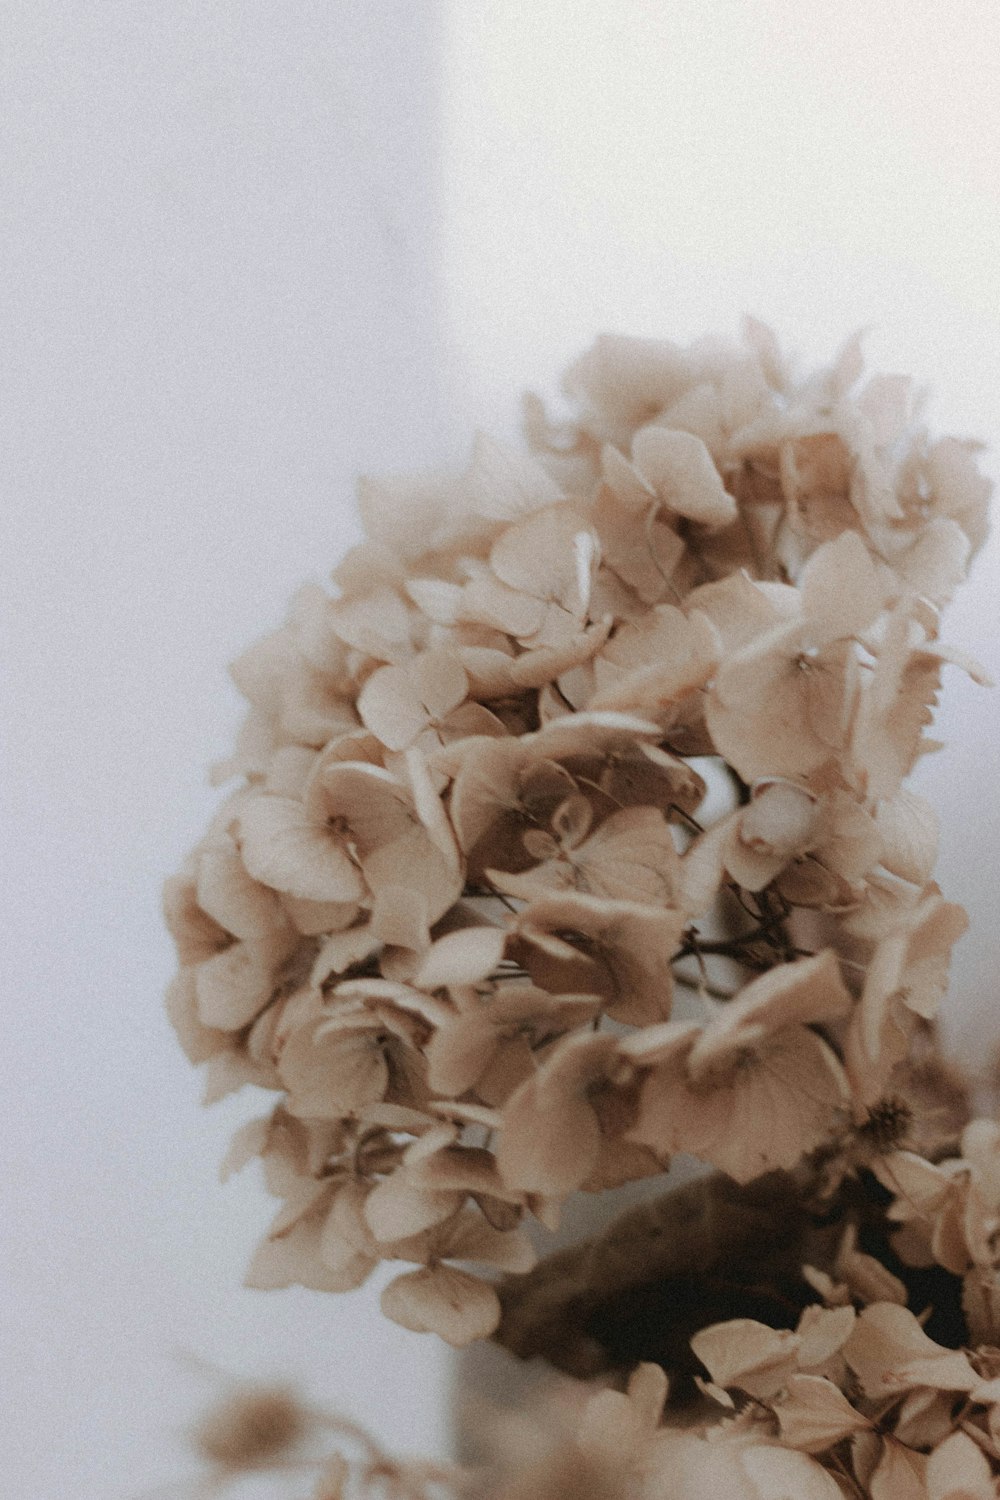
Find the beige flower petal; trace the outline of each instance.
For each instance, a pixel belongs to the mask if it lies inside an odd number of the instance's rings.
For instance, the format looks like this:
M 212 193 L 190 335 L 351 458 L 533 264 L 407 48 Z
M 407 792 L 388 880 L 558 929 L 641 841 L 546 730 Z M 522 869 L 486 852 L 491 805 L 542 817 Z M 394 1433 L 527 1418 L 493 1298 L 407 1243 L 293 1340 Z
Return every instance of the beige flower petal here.
M 196 965 L 181 967 L 168 986 L 165 998 L 166 1012 L 184 1053 L 192 1063 L 199 1065 L 219 1053 L 232 1049 L 234 1038 L 224 1030 L 207 1027 L 200 1019 L 196 983 Z
M 604 1079 L 617 1051 L 617 1039 L 608 1035 L 578 1034 L 561 1041 L 540 1069 L 509 1098 L 504 1111 L 504 1124 L 496 1154 L 501 1176 L 507 1185 L 522 1191 L 555 1195 L 566 1194 L 580 1185 L 596 1162 L 601 1142 L 601 1127 L 588 1093 L 592 1086 Z
M 991 1466 L 979 1444 L 966 1432 L 955 1432 L 936 1447 L 928 1459 L 926 1474 L 928 1500 L 996 1500 L 998 1488 Z
M 443 1191 L 427 1187 L 415 1181 L 405 1172 L 397 1171 L 374 1187 L 367 1197 L 364 1208 L 365 1219 L 377 1241 L 391 1241 L 418 1234 L 450 1217 L 459 1209 L 465 1195 L 460 1192 Z
M 504 1231 L 495 1229 L 480 1214 L 459 1214 L 447 1233 L 448 1256 L 454 1259 L 489 1265 L 514 1274 L 523 1274 L 532 1269 L 537 1262 L 537 1253 L 522 1230 Z
M 446 986 L 475 984 L 495 971 L 503 954 L 507 936 L 506 930 L 495 926 L 477 926 L 463 929 L 440 938 L 429 949 L 414 977 L 414 984 L 429 991 Z
M 706 1327 L 692 1337 L 690 1347 L 708 1371 L 713 1381 L 723 1388 L 736 1387 L 762 1399 L 767 1399 L 783 1387 L 795 1369 L 799 1338 L 789 1330 L 778 1330 L 750 1319 L 735 1319 Z
M 845 531 L 841 536 L 818 547 L 805 566 L 799 581 L 804 616 L 808 622 L 811 643 L 818 646 L 848 636 L 858 636 L 876 619 L 882 608 L 885 592 L 881 576 L 862 538 L 855 531 Z
M 241 939 L 259 938 L 269 930 L 282 925 L 280 904 L 274 892 L 251 878 L 234 842 L 228 838 L 223 842 L 205 847 L 198 860 L 197 897 L 199 906 L 228 932 Z
M 297 1285 L 320 1291 L 341 1292 L 355 1289 L 365 1281 L 376 1263 L 373 1258 L 362 1254 L 344 1255 L 335 1267 L 326 1266 L 320 1254 L 321 1219 L 315 1216 L 300 1219 L 286 1234 L 266 1239 L 259 1245 L 251 1261 L 244 1279 L 244 1285 L 255 1289 L 272 1290 Z
M 313 819 L 303 803 L 284 797 L 263 795 L 256 798 L 244 808 L 240 818 L 241 850 L 244 863 L 250 874 L 264 885 L 300 898 L 324 902 L 351 902 L 359 900 L 365 893 L 364 880 L 334 831 Z
M 478 1339 L 489 1337 L 499 1323 L 501 1308 L 496 1292 L 486 1283 L 458 1269 L 438 1264 L 403 1274 L 387 1285 L 381 1294 L 380 1303 L 384 1315 L 405 1327 L 417 1332 L 434 1331 L 453 1347 L 464 1347 Z
M 720 669 L 705 704 L 707 726 L 717 749 L 747 782 L 774 775 L 792 776 L 810 774 L 843 748 L 849 725 L 858 668 L 854 657 L 841 647 L 815 653 L 808 645 L 800 625 L 793 623 L 771 631 L 730 656 Z
M 854 1408 L 839 1389 L 829 1380 L 817 1376 L 794 1374 L 787 1380 L 787 1398 L 775 1407 L 782 1440 L 791 1447 L 813 1454 L 824 1452 L 839 1442 L 871 1427 L 872 1421 Z
M 270 1000 L 275 990 L 276 980 L 270 965 L 263 961 L 251 943 L 235 943 L 224 951 L 198 965 L 195 976 L 198 1016 L 204 1025 L 229 1032 L 237 1031 L 248 1025 Z
M 561 493 L 557 484 L 535 460 L 483 433 L 478 433 L 474 440 L 471 462 L 464 478 L 471 505 L 477 514 L 492 519 L 507 521 L 526 515 L 559 501 Z
M 690 1059 L 691 1077 L 696 1080 L 722 1056 L 730 1050 L 752 1046 L 764 1036 L 789 1026 L 838 1019 L 848 1014 L 853 1006 L 852 998 L 843 981 L 836 955 L 832 949 L 826 949 L 816 955 L 777 965 L 744 987 L 739 994 L 705 1030 Z
M 970 539 L 958 523 L 948 517 L 938 517 L 931 520 L 908 549 L 895 555 L 892 560 L 893 570 L 919 595 L 940 608 L 949 601 L 957 586 L 966 577 L 971 551 Z
M 733 521 L 737 514 L 736 502 L 725 490 L 720 476 L 703 441 L 692 433 L 651 425 L 638 430 L 633 439 L 632 455 L 635 466 L 669 508 L 676 513 L 712 529 L 718 529 Z
M 295 1116 L 316 1119 L 336 1119 L 348 1116 L 384 1096 L 389 1082 L 389 1072 L 378 1030 L 370 1026 L 363 1029 L 322 1031 L 323 1017 L 310 1024 L 300 1027 L 285 1042 L 278 1064 L 281 1079 L 288 1091 L 288 1110 Z
M 539 511 L 505 530 L 494 544 L 490 554 L 490 564 L 497 577 L 510 587 L 536 598 L 556 604 L 581 620 L 589 605 L 593 574 L 598 560 L 597 538 L 588 520 L 569 504 L 558 504 Z
M 681 945 L 686 919 L 682 912 L 574 892 L 534 900 L 517 918 L 517 927 L 525 940 L 524 961 L 535 982 L 556 992 L 592 992 L 604 994 L 609 1015 L 633 1026 L 666 1020 L 671 1012 L 673 985 L 671 962 Z M 556 934 L 571 934 L 571 942 L 562 941 Z
M 395 666 L 384 666 L 377 669 L 366 681 L 358 697 L 358 711 L 364 724 L 388 749 L 401 750 L 413 742 L 429 722 L 429 716 L 423 703 L 419 699 L 411 670 Z
M 887 1436 L 883 1440 L 883 1450 L 869 1483 L 872 1500 L 928 1500 L 925 1475 L 928 1461 L 926 1456 Z
M 926 1335 L 912 1312 L 894 1303 L 876 1303 L 862 1310 L 853 1331 L 844 1348 L 845 1359 L 856 1374 L 867 1396 L 877 1399 L 887 1395 L 896 1395 L 909 1388 L 924 1385 L 941 1390 L 970 1391 L 977 1385 L 979 1378 L 964 1354 L 941 1346 Z
M 876 812 L 876 828 L 882 842 L 880 862 L 893 873 L 922 886 L 930 879 L 937 853 L 939 825 L 935 811 L 925 799 L 906 788 L 901 788 L 893 798 L 879 803 Z

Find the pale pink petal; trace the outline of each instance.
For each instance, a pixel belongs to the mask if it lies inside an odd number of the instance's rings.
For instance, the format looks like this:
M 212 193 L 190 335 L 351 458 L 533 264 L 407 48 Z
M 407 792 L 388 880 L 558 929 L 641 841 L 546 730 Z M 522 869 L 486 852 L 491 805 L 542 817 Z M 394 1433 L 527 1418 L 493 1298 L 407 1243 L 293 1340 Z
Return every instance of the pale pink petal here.
M 966 1432 L 955 1432 L 936 1447 L 928 1459 L 926 1474 L 928 1500 L 996 1500 L 997 1486 L 990 1464 L 980 1446 Z

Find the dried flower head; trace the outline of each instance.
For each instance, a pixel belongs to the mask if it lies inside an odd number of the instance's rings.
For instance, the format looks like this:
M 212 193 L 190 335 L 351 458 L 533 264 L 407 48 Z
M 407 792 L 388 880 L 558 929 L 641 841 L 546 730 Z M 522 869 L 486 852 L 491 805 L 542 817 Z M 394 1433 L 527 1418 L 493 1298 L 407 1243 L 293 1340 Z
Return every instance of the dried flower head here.
M 691 1495 L 926 1495 L 986 1493 L 999 1458 L 989 1349 L 1000 1340 L 1000 1195 L 995 1126 L 975 1121 L 936 1044 L 936 1016 L 965 914 L 934 885 L 935 815 L 905 784 L 927 738 L 945 666 L 985 679 L 975 663 L 940 639 L 940 614 L 984 537 L 988 492 L 973 443 L 930 437 L 906 379 L 865 375 L 857 339 L 825 370 L 794 377 L 771 331 L 748 319 L 741 345 L 602 338 L 566 374 L 570 416 L 557 425 L 529 402 L 526 453 L 479 438 L 464 472 L 361 484 L 367 539 L 334 570 L 335 591 L 304 589 L 283 625 L 233 668 L 250 710 L 234 754 L 217 775 L 236 784 L 166 898 L 181 965 L 167 1004 L 184 1048 L 207 1069 L 209 1098 L 251 1082 L 277 1095 L 272 1113 L 240 1134 L 230 1165 L 259 1156 L 280 1209 L 251 1267 L 250 1284 L 349 1290 L 384 1259 L 408 1266 L 382 1295 L 387 1315 L 460 1344 L 492 1335 L 582 1372 L 652 1361 L 681 1370 L 674 1400 L 695 1389 L 725 1412 L 700 1429 L 652 1431 L 635 1493 Z M 553 1227 L 566 1197 L 661 1175 L 679 1152 L 722 1173 L 683 1204 L 706 1217 L 679 1233 L 679 1208 L 628 1219 L 599 1250 L 534 1266 L 528 1220 Z

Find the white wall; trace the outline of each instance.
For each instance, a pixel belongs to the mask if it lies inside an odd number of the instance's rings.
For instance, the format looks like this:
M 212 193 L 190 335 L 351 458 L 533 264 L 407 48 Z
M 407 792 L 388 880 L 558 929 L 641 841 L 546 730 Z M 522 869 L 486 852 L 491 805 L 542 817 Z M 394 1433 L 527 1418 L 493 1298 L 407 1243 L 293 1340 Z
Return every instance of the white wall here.
M 223 1190 L 215 1173 L 231 1127 L 261 1101 L 199 1109 L 200 1081 L 177 1048 L 160 1000 L 174 961 L 159 918 L 159 884 L 200 834 L 216 800 L 204 771 L 229 746 L 241 713 L 224 664 L 278 619 L 302 579 L 323 576 L 354 536 L 353 487 L 356 470 L 433 459 L 439 440 L 436 150 L 439 77 L 436 6 L 357 0 L 8 0 L 0 20 L 0 251 L 3 708 L 5 825 L 2 1175 L 16 1218 L 1 1231 L 0 1492 L 22 1500 L 114 1500 L 190 1469 L 172 1433 L 199 1405 L 206 1387 L 172 1358 L 183 1347 L 245 1374 L 289 1374 L 378 1427 L 404 1450 L 436 1441 L 442 1352 L 431 1342 L 384 1323 L 369 1293 L 349 1298 L 240 1290 L 244 1264 L 273 1210 L 252 1174 Z

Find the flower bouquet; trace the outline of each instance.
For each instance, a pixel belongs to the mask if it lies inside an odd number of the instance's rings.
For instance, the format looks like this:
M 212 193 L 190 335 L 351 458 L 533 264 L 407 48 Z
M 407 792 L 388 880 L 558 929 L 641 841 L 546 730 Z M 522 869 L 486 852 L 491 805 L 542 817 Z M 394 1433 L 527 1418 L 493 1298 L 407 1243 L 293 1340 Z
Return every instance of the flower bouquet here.
M 232 789 L 165 900 L 181 963 L 167 1006 L 187 1056 L 206 1069 L 209 1100 L 250 1083 L 274 1092 L 274 1109 L 237 1132 L 225 1171 L 259 1157 L 279 1211 L 249 1265 L 249 1285 L 349 1292 L 385 1260 L 403 1267 L 381 1294 L 387 1317 L 462 1347 L 483 1339 L 563 1373 L 526 1413 L 494 1418 L 506 1462 L 474 1471 L 393 1462 L 369 1436 L 276 1392 L 236 1391 L 197 1435 L 212 1483 L 298 1459 L 316 1500 L 363 1492 L 615 1497 L 975 1500 L 1000 1494 L 1000 1127 L 940 1048 L 935 1019 L 965 915 L 934 883 L 936 816 L 905 782 L 922 754 L 945 666 L 982 678 L 978 665 L 939 637 L 939 616 L 985 535 L 988 489 L 972 442 L 930 437 L 907 379 L 865 375 L 857 339 L 819 373 L 796 373 L 765 326 L 747 319 L 742 344 L 602 337 L 566 374 L 563 418 L 528 399 L 523 450 L 478 437 L 465 470 L 360 482 L 366 539 L 334 569 L 335 590 L 303 588 L 284 623 L 232 668 L 250 709 L 233 754 L 214 774 Z M 547 1245 L 571 1194 L 604 1202 L 627 1184 L 631 1205 L 570 1246 Z

